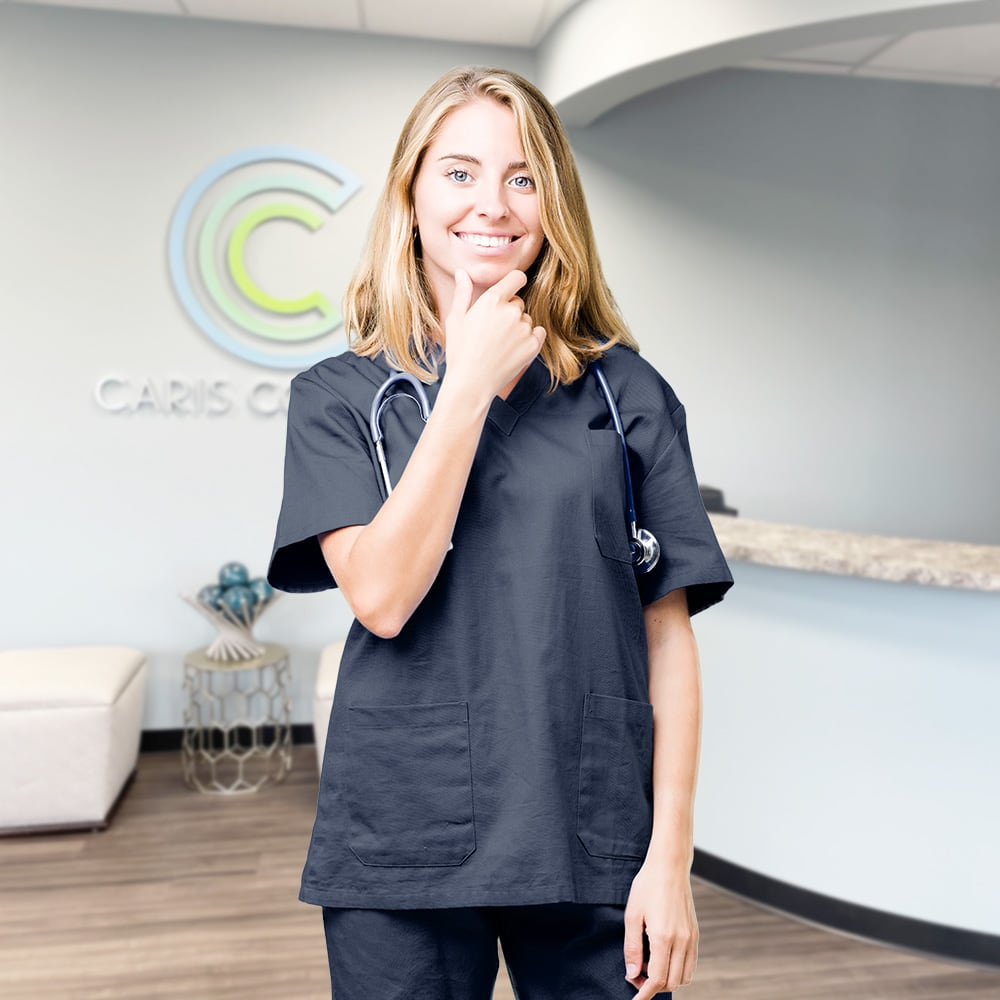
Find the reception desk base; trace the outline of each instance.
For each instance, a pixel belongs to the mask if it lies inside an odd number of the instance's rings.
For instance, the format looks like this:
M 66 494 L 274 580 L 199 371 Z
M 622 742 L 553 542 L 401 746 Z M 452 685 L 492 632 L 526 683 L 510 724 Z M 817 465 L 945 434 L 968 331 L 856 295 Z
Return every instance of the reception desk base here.
M 711 884 L 759 904 L 823 927 L 837 930 L 882 944 L 890 945 L 921 953 L 970 963 L 992 969 L 1000 969 L 1000 937 L 911 918 L 845 901 L 838 898 L 807 890 L 742 867 L 696 848 L 691 874 Z

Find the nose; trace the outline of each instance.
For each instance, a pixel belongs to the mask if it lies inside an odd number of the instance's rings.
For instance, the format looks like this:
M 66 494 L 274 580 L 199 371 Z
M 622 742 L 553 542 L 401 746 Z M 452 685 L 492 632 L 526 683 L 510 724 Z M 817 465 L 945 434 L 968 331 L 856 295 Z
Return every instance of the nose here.
M 508 215 L 509 211 L 508 196 L 508 189 L 504 183 L 480 183 L 477 187 L 477 198 L 476 211 L 481 218 L 492 219 L 501 219 Z

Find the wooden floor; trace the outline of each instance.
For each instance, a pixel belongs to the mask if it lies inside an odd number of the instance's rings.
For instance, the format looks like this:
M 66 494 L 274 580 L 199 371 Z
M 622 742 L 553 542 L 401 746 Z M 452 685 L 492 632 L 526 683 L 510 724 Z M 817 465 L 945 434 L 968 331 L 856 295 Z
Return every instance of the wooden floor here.
M 313 747 L 299 747 L 290 779 L 253 795 L 228 799 L 198 795 L 182 786 L 177 753 L 143 754 L 139 772 L 110 828 L 103 832 L 0 839 L 0 996 L 6 1000 L 120 1000 L 155 1000 L 159 998 L 319 1000 L 330 996 L 319 909 L 296 901 L 298 882 L 315 802 L 316 774 Z M 931 959 L 845 937 L 781 916 L 695 880 L 694 888 L 701 935 L 700 960 L 694 983 L 674 993 L 685 1000 L 894 1000 L 1000 998 L 1000 973 Z M 502 966 L 494 1000 L 514 1000 Z M 376 982 L 370 1000 L 379 999 Z

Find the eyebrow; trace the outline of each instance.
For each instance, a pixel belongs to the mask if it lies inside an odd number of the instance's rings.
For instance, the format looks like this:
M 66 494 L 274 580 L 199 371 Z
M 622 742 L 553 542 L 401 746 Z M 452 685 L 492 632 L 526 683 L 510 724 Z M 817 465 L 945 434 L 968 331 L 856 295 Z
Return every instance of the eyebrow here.
M 457 154 L 448 154 L 439 158 L 439 161 L 451 159 L 470 163 L 479 166 L 483 165 L 480 160 L 468 154 Z M 511 161 L 506 168 L 509 170 L 525 169 L 529 165 L 524 161 Z

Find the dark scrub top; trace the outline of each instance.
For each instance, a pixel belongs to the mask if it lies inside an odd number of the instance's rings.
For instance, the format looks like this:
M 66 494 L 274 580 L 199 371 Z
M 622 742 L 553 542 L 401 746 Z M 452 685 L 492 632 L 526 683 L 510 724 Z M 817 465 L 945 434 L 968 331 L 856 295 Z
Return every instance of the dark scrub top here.
M 299 897 L 309 903 L 343 907 L 406 908 L 537 904 L 562 901 L 624 904 L 648 846 L 652 819 L 652 725 L 643 606 L 677 588 L 686 587 L 691 615 L 719 601 L 733 581 L 703 506 L 689 450 L 684 408 L 663 378 L 637 353 L 616 345 L 602 362 L 626 430 L 640 524 L 658 537 L 663 553 L 653 572 L 637 578 L 629 562 L 620 443 L 592 372 L 548 395 L 549 372 L 536 358 L 506 399 L 493 398 L 447 553 L 436 581 L 396 638 L 382 639 L 353 621 L 342 659 L 329 725 L 316 816 Z M 384 361 L 346 353 L 323 361 L 293 378 L 289 405 L 284 492 L 268 579 L 275 588 L 301 593 L 335 587 L 315 536 L 324 531 L 371 521 L 384 499 L 368 424 L 371 399 L 390 370 Z M 384 415 L 386 446 L 394 485 L 423 427 L 415 404 L 400 398 Z M 441 382 L 426 386 L 432 406 Z M 389 559 L 385 573 L 402 572 Z

